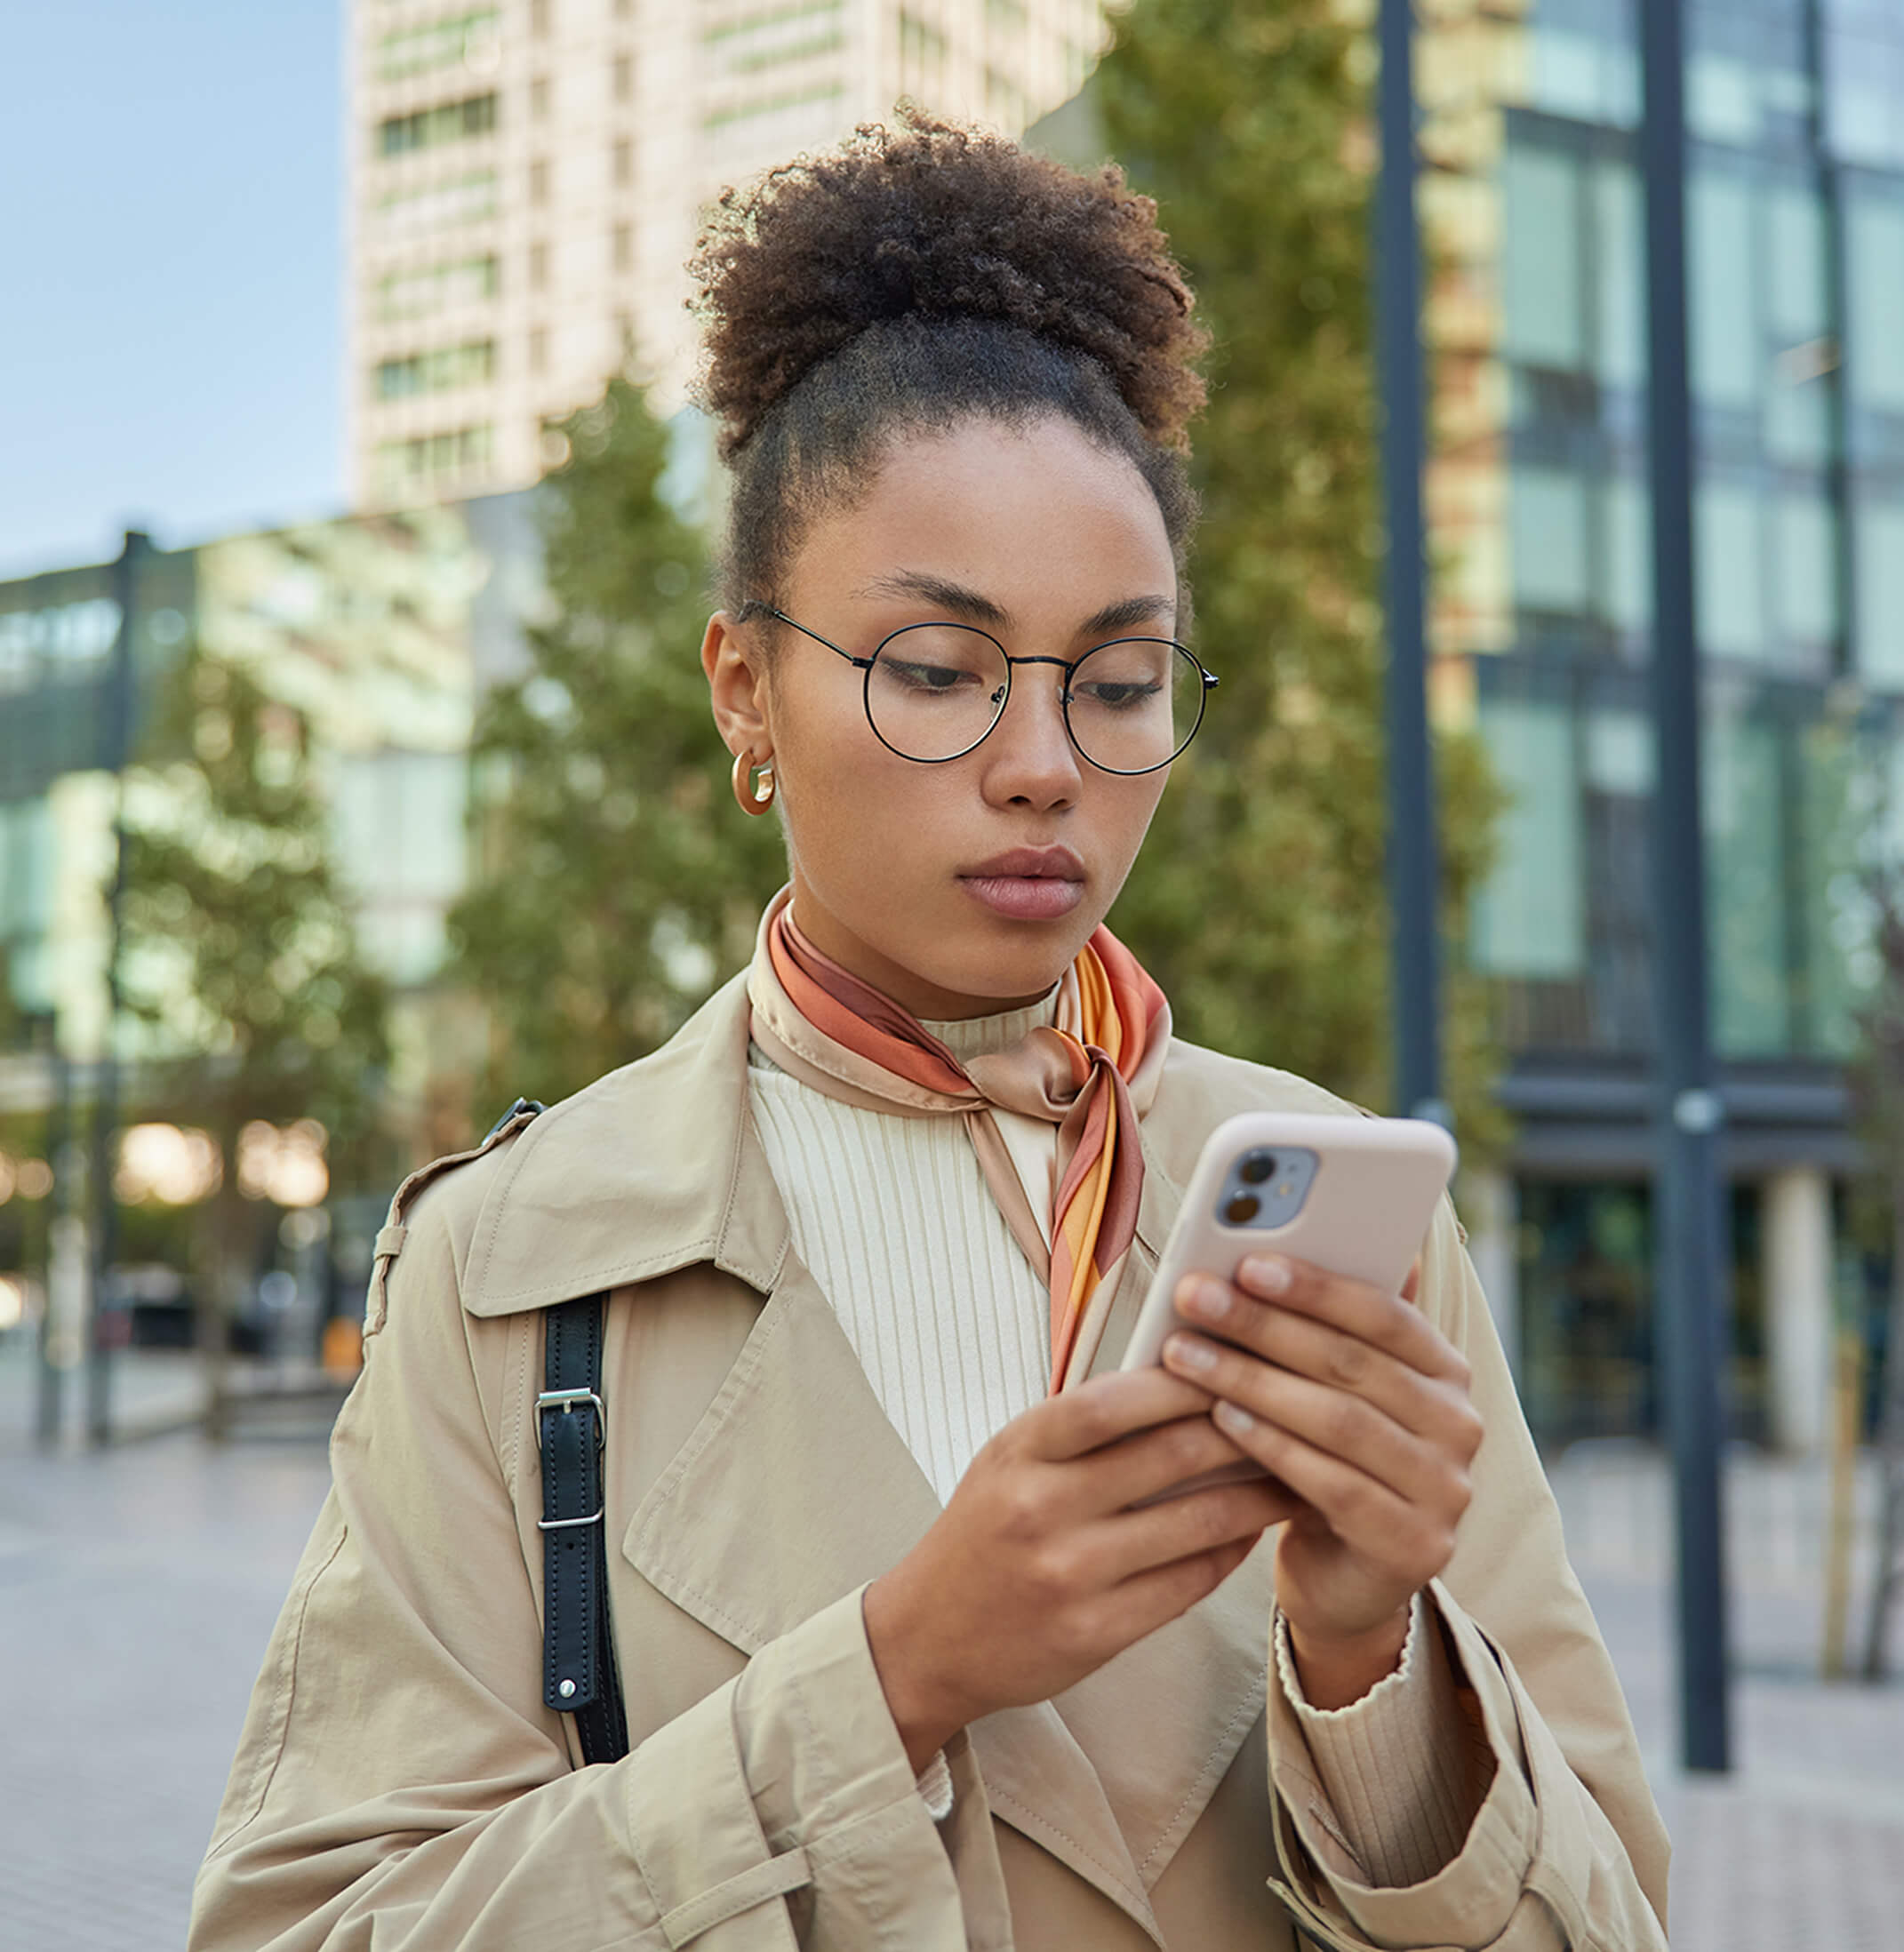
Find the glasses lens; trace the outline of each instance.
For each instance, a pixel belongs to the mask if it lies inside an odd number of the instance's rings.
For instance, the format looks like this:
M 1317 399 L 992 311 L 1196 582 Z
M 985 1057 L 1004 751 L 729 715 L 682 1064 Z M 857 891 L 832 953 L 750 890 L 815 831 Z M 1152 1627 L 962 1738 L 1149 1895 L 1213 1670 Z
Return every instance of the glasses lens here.
M 1075 668 L 1067 714 L 1074 740 L 1085 757 L 1105 771 L 1135 773 L 1163 766 L 1185 748 L 1196 728 L 1204 704 L 1201 668 L 1186 649 L 1166 639 L 1132 638 L 1109 643 L 1091 652 Z
M 1001 648 L 984 633 L 954 624 L 927 624 L 903 628 L 882 644 L 867 675 L 867 708 L 876 732 L 885 744 L 902 756 L 925 762 L 950 759 L 966 751 L 986 736 L 1003 708 L 1010 682 L 1010 669 Z

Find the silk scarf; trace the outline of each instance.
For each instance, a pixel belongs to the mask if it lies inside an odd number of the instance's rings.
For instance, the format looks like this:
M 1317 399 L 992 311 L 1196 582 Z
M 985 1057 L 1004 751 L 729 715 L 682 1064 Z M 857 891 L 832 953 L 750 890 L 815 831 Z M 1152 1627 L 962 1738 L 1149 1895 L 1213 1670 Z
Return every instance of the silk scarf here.
M 783 889 L 764 914 L 748 981 L 752 1038 L 776 1066 L 833 1099 L 887 1114 L 962 1117 L 990 1193 L 1050 1296 L 1051 1390 L 1054 1394 L 1087 1374 L 1134 1236 L 1144 1171 L 1137 1123 L 1154 1100 L 1170 1041 L 1170 1009 L 1164 993 L 1106 927 L 1098 927 L 1060 983 L 1054 1026 L 1036 1026 L 1011 1048 L 961 1062 L 907 1010 L 822 954 L 793 921 L 790 890 Z M 1028 1184 L 993 1113 L 1017 1112 L 1057 1126 L 1056 1167 L 1046 1185 Z M 1046 1208 L 1050 1245 L 1036 1215 Z

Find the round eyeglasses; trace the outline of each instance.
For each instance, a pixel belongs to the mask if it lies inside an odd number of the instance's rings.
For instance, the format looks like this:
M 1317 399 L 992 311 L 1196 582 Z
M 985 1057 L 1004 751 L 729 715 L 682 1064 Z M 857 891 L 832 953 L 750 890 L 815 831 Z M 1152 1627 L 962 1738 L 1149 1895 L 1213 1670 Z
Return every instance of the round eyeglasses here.
M 745 604 L 736 621 L 764 613 L 826 646 L 862 672 L 865 714 L 876 738 L 896 755 L 923 764 L 946 763 L 973 750 L 996 727 L 1009 700 L 1014 666 L 1051 665 L 1062 673 L 1061 708 L 1068 734 L 1080 755 L 1098 770 L 1124 776 L 1148 773 L 1169 764 L 1188 747 L 1201 724 L 1208 693 L 1219 682 L 1187 647 L 1165 638 L 1131 636 L 1098 644 L 1076 661 L 1050 657 L 1010 657 L 994 637 L 973 626 L 941 621 L 907 625 L 884 637 L 869 656 L 856 657 L 766 603 Z

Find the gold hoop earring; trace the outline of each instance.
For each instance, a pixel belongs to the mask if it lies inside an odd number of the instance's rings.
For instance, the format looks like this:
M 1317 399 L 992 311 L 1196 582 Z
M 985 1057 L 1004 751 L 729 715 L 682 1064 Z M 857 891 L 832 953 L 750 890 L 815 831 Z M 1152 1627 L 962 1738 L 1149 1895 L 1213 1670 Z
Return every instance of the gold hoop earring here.
M 749 749 L 743 748 L 734 755 L 734 763 L 731 777 L 734 797 L 743 812 L 756 818 L 770 809 L 775 796 L 776 785 L 771 759 L 760 768 L 757 784 L 751 777 L 756 766 Z

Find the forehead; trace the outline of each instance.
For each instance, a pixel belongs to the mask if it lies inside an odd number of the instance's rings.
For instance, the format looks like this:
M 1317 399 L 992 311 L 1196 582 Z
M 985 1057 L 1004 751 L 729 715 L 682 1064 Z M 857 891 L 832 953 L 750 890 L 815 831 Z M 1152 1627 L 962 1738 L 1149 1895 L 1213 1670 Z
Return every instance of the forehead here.
M 1162 515 L 1151 491 L 1130 460 L 1097 445 L 1067 420 L 1049 417 L 1021 427 L 974 418 L 944 431 L 903 434 L 892 439 L 861 491 L 851 500 L 819 514 L 804 539 L 788 580 L 797 599 L 843 599 L 896 569 L 932 576 L 982 593 L 1021 620 L 1058 623 L 1132 592 L 1175 590 L 1175 570 Z

